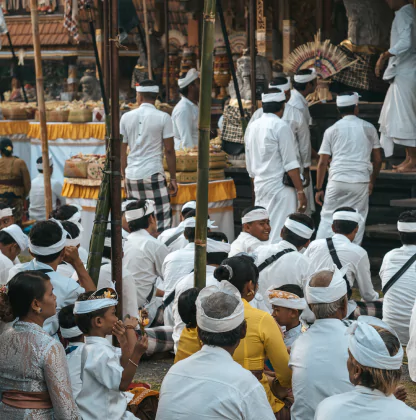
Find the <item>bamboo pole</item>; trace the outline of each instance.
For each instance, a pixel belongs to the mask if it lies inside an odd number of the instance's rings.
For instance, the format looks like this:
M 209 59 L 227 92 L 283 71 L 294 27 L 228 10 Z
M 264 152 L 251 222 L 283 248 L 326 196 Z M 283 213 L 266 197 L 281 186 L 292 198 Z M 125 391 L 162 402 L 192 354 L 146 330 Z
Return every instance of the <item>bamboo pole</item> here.
M 48 217 L 52 210 L 52 202 L 51 185 L 49 159 L 48 144 L 47 132 L 46 115 L 44 95 L 44 86 L 42 66 L 41 55 L 40 42 L 39 23 L 37 7 L 37 0 L 30 0 L 30 4 L 32 28 L 34 52 L 34 56 L 36 77 L 36 81 L 37 97 L 39 109 L 39 116 L 41 136 L 43 170 L 45 203 L 46 214 Z
M 170 102 L 169 101 L 169 95 L 170 83 L 169 76 L 170 78 L 169 71 L 169 7 L 168 0 L 164 0 L 165 28 L 165 38 L 166 42 L 165 53 L 165 66 L 166 82 L 165 86 L 166 92 L 166 103 Z
M 252 113 L 254 113 L 257 107 L 256 94 L 256 40 L 255 36 L 256 30 L 256 10 L 257 12 L 256 0 L 249 0 L 249 11 L 250 27 L 249 25 L 250 33 L 250 46 L 251 68 L 251 93 L 252 109 Z
M 147 5 L 146 0 L 143 0 L 143 9 L 144 19 L 145 29 L 146 47 L 147 51 L 148 67 L 148 78 L 152 80 L 152 71 L 151 54 L 150 43 L 149 30 L 147 12 Z
M 210 126 L 211 122 L 211 99 L 213 72 L 213 55 L 215 31 L 215 23 L 216 5 L 215 0 L 205 0 L 203 20 L 202 48 L 201 59 L 201 87 L 199 101 L 200 106 L 199 119 L 198 160 L 197 200 L 196 221 L 195 248 L 195 271 L 194 278 L 195 286 L 201 288 L 205 287 L 206 281 L 206 253 L 207 231 L 208 202 L 209 160 Z

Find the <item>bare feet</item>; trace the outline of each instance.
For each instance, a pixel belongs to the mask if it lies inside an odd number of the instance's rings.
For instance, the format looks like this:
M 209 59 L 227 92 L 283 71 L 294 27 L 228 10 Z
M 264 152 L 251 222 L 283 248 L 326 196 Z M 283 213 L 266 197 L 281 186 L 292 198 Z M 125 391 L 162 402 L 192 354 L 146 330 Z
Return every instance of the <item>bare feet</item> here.
M 403 162 L 398 165 L 393 165 L 393 169 L 399 169 L 408 164 L 409 164 L 410 160 L 410 157 L 408 156 L 406 156 L 406 158 Z
M 400 165 L 401 166 L 396 169 L 395 168 L 394 172 L 401 173 L 407 173 L 416 172 L 416 162 L 412 160 L 409 157 L 409 161 L 407 163 Z

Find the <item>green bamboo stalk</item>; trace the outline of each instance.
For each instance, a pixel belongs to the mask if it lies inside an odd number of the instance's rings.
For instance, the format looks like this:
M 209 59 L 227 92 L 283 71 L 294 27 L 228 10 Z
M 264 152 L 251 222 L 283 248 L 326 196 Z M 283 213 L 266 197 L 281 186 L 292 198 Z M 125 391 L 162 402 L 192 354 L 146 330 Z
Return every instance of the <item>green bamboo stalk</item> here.
M 200 90 L 199 104 L 200 108 L 199 115 L 198 161 L 197 199 L 196 222 L 195 247 L 195 267 L 194 282 L 196 287 L 203 288 L 206 284 L 206 253 L 207 231 L 208 202 L 209 160 L 210 130 L 211 120 L 211 99 L 213 72 L 213 56 L 215 29 L 216 0 L 205 0 L 204 4 L 203 27 L 202 42 Z

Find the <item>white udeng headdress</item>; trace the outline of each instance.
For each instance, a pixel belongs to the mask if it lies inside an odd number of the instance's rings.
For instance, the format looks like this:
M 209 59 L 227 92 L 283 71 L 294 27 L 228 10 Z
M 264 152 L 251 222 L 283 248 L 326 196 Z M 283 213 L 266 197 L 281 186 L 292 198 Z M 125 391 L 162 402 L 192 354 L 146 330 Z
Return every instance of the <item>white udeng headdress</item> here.
M 18 225 L 14 224 L 13 224 L 1 230 L 7 233 L 15 240 L 19 247 L 22 252 L 27 249 L 28 245 L 28 239 L 27 235 L 24 234 L 22 230 Z
M 295 75 L 294 77 L 294 81 L 298 83 L 307 83 L 317 78 L 317 73 L 315 68 L 311 68 L 308 70 L 312 70 L 312 72 L 311 74 L 299 75 Z
M 80 222 L 82 215 L 82 208 L 80 205 L 76 204 L 70 204 L 70 206 L 77 208 L 77 212 L 73 214 L 70 218 L 65 221 L 68 221 L 74 223 L 79 229 L 81 234 L 84 230 Z
M 263 220 L 268 220 L 270 216 L 266 209 L 255 209 L 245 214 L 242 218 L 242 224 L 249 223 L 254 221 Z
M 278 102 L 282 102 L 286 101 L 286 96 L 284 92 L 280 92 L 278 93 L 274 93 L 262 94 L 262 102 L 265 103 Z
M 182 206 L 181 211 L 182 212 L 186 209 L 192 210 L 196 210 L 196 201 L 192 200 L 194 201 L 190 201 L 186 203 Z
M 400 222 L 400 220 L 397 224 L 397 227 L 399 232 L 410 233 L 415 233 L 416 231 L 416 223 L 408 222 Z
M 287 228 L 292 232 L 301 237 L 306 239 L 310 239 L 312 236 L 314 232 L 314 230 L 303 224 L 291 219 L 288 217 L 283 225 Z
M 104 289 L 100 289 L 93 293 L 87 300 L 83 301 L 76 301 L 74 307 L 73 313 L 76 315 L 90 313 L 102 309 L 118 305 L 118 296 L 115 290 L 110 288 L 106 288 Z
M 146 202 L 146 206 L 142 208 L 138 209 L 128 210 L 125 211 L 125 215 L 127 222 L 128 222 L 139 219 L 150 214 L 153 214 L 155 210 L 155 202 L 152 200 L 145 200 Z
M 363 366 L 386 370 L 397 370 L 401 368 L 403 357 L 403 350 L 401 344 L 397 353 L 392 357 L 378 331 L 372 325 L 381 327 L 389 331 L 398 338 L 396 333 L 386 324 L 380 320 L 368 316 L 361 317 L 348 328 L 346 334 L 349 334 L 349 350 L 354 358 Z
M 225 280 L 224 280 L 215 285 L 202 289 L 196 301 L 197 315 L 197 325 L 201 330 L 214 333 L 219 333 L 231 331 L 241 325 L 244 320 L 244 305 L 239 291 L 232 284 Z M 234 296 L 239 302 L 233 313 L 226 317 L 221 319 L 212 318 L 206 315 L 202 306 L 203 300 L 215 293 L 219 293 L 218 292 Z
M 231 248 L 230 244 L 225 242 L 220 241 L 216 241 L 210 238 L 207 238 L 207 245 L 206 252 L 209 253 L 229 253 Z
M 180 89 L 181 89 L 187 86 L 200 77 L 200 75 L 198 71 L 194 68 L 193 68 L 189 70 L 184 78 L 178 79 L 178 85 Z
M 275 290 L 278 286 L 272 286 L 268 288 L 266 293 L 268 298 L 269 303 L 272 305 L 293 309 L 300 310 L 304 310 L 307 306 L 306 300 L 303 298 L 301 298 L 295 294 L 284 291 L 279 290 Z
M 269 83 L 269 89 L 279 89 L 283 92 L 290 90 L 291 86 L 290 79 L 291 78 L 287 77 L 287 83 L 282 85 L 274 85 L 271 83 Z
M 72 338 L 77 337 L 83 334 L 79 327 L 75 326 L 71 328 L 66 328 L 60 327 L 61 334 L 63 338 L 67 338 L 68 339 Z
M 348 270 L 349 264 L 345 265 L 340 271 L 334 263 L 333 268 L 325 268 L 320 270 L 309 277 L 305 290 L 305 294 L 308 304 L 322 304 L 331 303 L 336 301 L 340 299 L 347 294 L 347 286 L 344 277 Z M 328 287 L 312 287 L 309 285 L 312 278 L 322 271 L 332 271 L 333 275 L 332 279 Z
M 352 212 L 353 211 L 337 211 L 333 213 L 333 221 L 339 220 L 346 221 L 351 221 L 359 224 L 363 222 L 363 219 L 361 215 L 356 211 Z
M 9 207 L 5 208 L 0 210 L 0 219 L 6 217 L 14 216 L 13 215 L 13 209 Z
M 341 107 L 354 106 L 358 104 L 359 103 L 359 99 L 361 96 L 356 92 L 355 92 L 351 95 L 345 95 L 339 96 L 338 94 L 336 101 L 337 107 Z
M 55 254 L 63 250 L 66 245 L 66 241 L 68 233 L 63 227 L 60 221 L 53 219 L 48 220 L 57 224 L 61 228 L 62 234 L 61 239 L 56 243 L 50 246 L 46 247 L 41 246 L 37 246 L 31 243 L 30 237 L 28 241 L 29 245 L 29 249 L 33 254 L 38 255 L 45 256 Z
M 136 91 L 140 93 L 159 93 L 159 86 L 156 85 L 152 86 L 144 86 L 136 85 Z
M 194 217 L 190 217 L 186 219 L 181 223 L 183 229 L 188 228 L 195 228 L 196 226 L 196 218 Z M 207 219 L 207 228 L 211 229 L 213 228 L 217 228 L 219 227 L 215 225 L 215 220 L 213 220 Z

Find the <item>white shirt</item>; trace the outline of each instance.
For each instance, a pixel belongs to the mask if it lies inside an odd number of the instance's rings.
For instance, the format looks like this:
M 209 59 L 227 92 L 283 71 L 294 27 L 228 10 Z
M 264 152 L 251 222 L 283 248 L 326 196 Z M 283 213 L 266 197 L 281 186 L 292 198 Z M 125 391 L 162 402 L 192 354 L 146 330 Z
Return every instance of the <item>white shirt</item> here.
M 182 249 L 190 242 L 184 237 L 183 232 L 180 236 L 168 245 L 167 246 L 169 252 L 173 252 L 180 249 Z M 177 227 L 174 228 L 166 229 L 159 235 L 157 239 L 166 245 L 166 243 L 175 233 L 177 229 Z
M 405 74 L 414 73 L 416 70 L 416 12 L 413 6 L 410 4 L 400 8 L 399 10 L 395 12 L 395 17 L 392 24 L 390 42 L 390 47 L 389 52 L 395 56 L 390 58 L 388 67 L 383 76 L 386 81 L 399 74 Z
M 308 126 L 311 124 L 311 118 L 309 110 L 309 106 L 308 102 L 305 98 L 300 92 L 295 89 L 291 89 L 291 95 L 290 99 L 287 104 L 290 106 L 295 108 L 301 111 Z
M 173 130 L 171 117 L 167 113 L 157 110 L 155 106 L 148 103 L 143 103 L 137 109 L 127 112 L 121 117 L 120 124 L 120 133 L 123 137 L 123 143 L 128 143 L 130 151 L 127 159 L 126 178 L 133 180 L 137 180 L 149 178 L 156 173 L 164 174 L 163 163 L 163 140 L 173 137 Z
M 76 349 L 72 351 L 68 354 L 66 356 L 71 384 L 72 392 L 75 401 L 80 392 L 82 388 L 81 371 L 81 357 L 82 353 L 85 343 L 81 342 L 70 342 L 67 348 L 76 347 Z
M 409 370 L 409 374 L 412 380 L 416 383 L 416 301 L 413 307 L 410 321 L 409 332 L 410 338 L 408 344 L 406 348 L 406 352 L 408 359 Z
M 267 244 L 268 242 L 261 241 L 247 232 L 241 232 L 231 245 L 230 251 L 228 255 L 229 258 L 235 256 L 236 254 L 244 252 L 249 254 L 254 252 L 259 246 Z
M 295 341 L 300 335 L 302 332 L 302 323 L 299 324 L 299 325 L 289 330 L 285 330 L 283 334 L 284 338 L 284 342 L 286 346 L 287 347 L 291 347 Z
M 146 230 L 142 229 L 138 231 L 130 233 L 124 247 L 123 267 L 127 268 L 133 278 L 135 283 L 138 307 L 144 306 L 147 302 L 147 298 L 156 282 L 158 276 L 162 276 L 162 264 L 165 258 L 168 254 L 168 249 L 162 243 L 152 236 Z
M 286 249 L 291 249 L 294 251 L 284 255 L 276 261 L 261 271 L 259 279 L 259 292 L 264 298 L 264 302 L 269 311 L 272 309 L 267 297 L 267 289 L 271 286 L 281 287 L 286 284 L 293 284 L 297 285 L 303 289 L 308 276 L 308 272 L 309 262 L 307 257 L 299 252 L 294 245 L 284 240 L 276 244 L 265 245 L 258 247 L 255 253 L 257 257 L 256 264 L 258 266 L 262 264 L 266 259 Z
M 186 291 L 194 287 L 194 273 L 190 273 L 181 279 L 176 286 L 175 291 L 175 298 L 171 305 L 173 318 L 174 321 L 172 337 L 174 341 L 174 351 L 176 355 L 176 353 L 179 342 L 180 337 L 182 332 L 185 327 L 185 324 L 179 314 L 178 305 L 178 301 L 181 294 Z M 219 282 L 214 278 L 213 274 L 215 270 L 215 267 L 208 265 L 206 267 L 206 287 L 213 285 L 217 285 Z
M 5 285 L 6 285 L 9 278 L 9 273 L 10 269 L 14 267 L 14 265 L 12 261 L 0 251 L 0 286 Z
M 331 396 L 320 403 L 316 411 L 315 420 L 350 420 L 354 419 L 377 420 L 412 420 L 416 419 L 416 411 L 401 401 L 396 399 L 393 395 L 387 396 L 382 392 L 376 389 L 372 390 L 363 386 L 356 386 L 352 391 L 337 395 Z
M 198 419 L 211 420 L 274 420 L 275 417 L 269 404 L 263 386 L 250 371 L 246 370 L 233 360 L 231 355 L 222 348 L 204 345 L 201 350 L 184 360 L 173 365 L 165 377 L 161 387 L 159 403 L 156 420 L 194 420 Z
M 348 353 L 348 337 L 345 333 L 347 328 L 339 319 L 319 319 L 304 333 L 299 336 L 293 344 L 291 350 L 289 365 L 293 372 L 292 381 L 292 389 L 295 402 L 291 408 L 291 420 L 309 420 L 314 418 L 316 408 L 321 401 L 330 396 L 350 391 L 354 388 L 349 379 L 347 367 Z
M 184 148 L 193 148 L 198 145 L 198 127 L 199 107 L 185 97 L 183 95 L 181 99 L 176 105 L 172 113 L 173 129 L 174 134 L 175 150 L 178 150 Z
M 39 221 L 43 221 L 49 219 L 46 216 L 45 201 L 44 178 L 43 173 L 39 173 L 31 182 L 31 187 L 29 197 L 30 202 L 29 209 L 29 218 Z M 57 200 L 59 200 L 61 204 L 65 204 L 65 199 L 63 199 L 61 195 L 62 189 L 62 184 L 51 177 L 52 208 L 55 211 Z
M 325 131 L 319 154 L 330 155 L 332 158 L 329 170 L 329 180 L 351 183 L 369 182 L 373 168 L 371 162 L 371 156 L 372 150 L 381 147 L 377 131 L 373 125 L 353 115 L 347 115 L 340 120 Z
M 79 409 L 83 420 L 116 419 L 124 420 L 129 419 L 136 419 L 132 413 L 126 411 L 127 405 L 127 400 L 125 396 L 119 389 L 122 377 L 123 369 L 120 363 L 120 357 L 117 353 L 115 348 L 104 338 L 94 336 L 86 337 L 86 342 L 82 354 L 82 359 L 84 367 L 81 373 L 82 383 L 82 388 L 76 400 Z
M 416 297 L 416 263 L 413 263 L 409 268 L 386 293 L 383 300 L 383 321 L 395 330 L 398 335 L 402 345 L 407 345 L 409 338 L 409 327 L 412 311 Z M 400 248 L 394 249 L 385 255 L 379 272 L 383 288 L 387 283 L 405 264 L 416 252 L 416 245 L 404 245 Z
M 335 234 L 332 238 L 334 246 L 342 266 L 349 264 L 348 270 L 346 275 L 351 288 L 356 280 L 362 298 L 368 302 L 379 299 L 379 295 L 374 289 L 371 279 L 370 264 L 367 252 L 360 246 L 351 242 L 346 236 L 339 234 Z M 306 250 L 305 255 L 309 260 L 309 274 L 311 275 L 320 270 L 326 268 L 331 268 L 334 264 L 327 245 L 326 239 L 319 239 L 312 242 Z
M 296 148 L 293 134 L 288 124 L 274 114 L 269 113 L 265 113 L 261 118 L 253 122 L 247 130 L 245 135 L 246 153 L 246 166 L 250 177 L 254 179 L 255 191 L 257 195 L 262 190 L 264 196 L 266 191 L 275 191 L 284 188 L 283 181 L 283 176 L 285 172 L 299 168 L 299 164 L 296 158 Z

